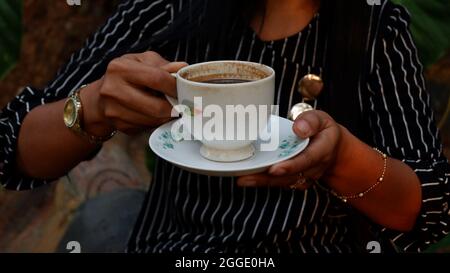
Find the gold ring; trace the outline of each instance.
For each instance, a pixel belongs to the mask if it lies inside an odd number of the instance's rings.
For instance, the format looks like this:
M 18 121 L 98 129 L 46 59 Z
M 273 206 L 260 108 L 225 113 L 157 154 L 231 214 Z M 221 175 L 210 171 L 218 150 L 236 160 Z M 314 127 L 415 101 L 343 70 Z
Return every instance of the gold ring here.
M 308 179 L 303 176 L 303 173 L 300 173 L 297 180 L 294 184 L 290 185 L 290 188 L 293 190 L 297 189 L 299 186 L 303 185 L 308 182 Z

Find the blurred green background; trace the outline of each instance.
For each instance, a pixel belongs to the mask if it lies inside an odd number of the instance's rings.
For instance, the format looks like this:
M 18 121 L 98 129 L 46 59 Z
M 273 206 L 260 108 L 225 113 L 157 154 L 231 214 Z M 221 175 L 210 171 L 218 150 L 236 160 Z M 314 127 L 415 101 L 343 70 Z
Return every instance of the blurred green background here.
M 60 181 L 31 192 L 10 192 L 0 191 L 0 252 L 67 252 L 64 247 L 67 240 L 84 240 L 87 233 L 96 234 L 98 245 L 88 245 L 88 251 L 99 252 L 121 252 L 126 242 L 126 231 L 131 229 L 132 221 L 126 220 L 135 216 L 151 178 L 150 174 L 145 166 L 145 150 L 148 134 L 132 137 L 120 135 L 106 144 L 100 154 L 92 161 L 83 163 Z M 81 47 L 87 36 L 95 31 L 113 10 L 118 1 L 98 0 L 81 0 L 82 6 L 69 6 L 65 1 L 37 0 L 0 0 L 0 109 L 27 85 L 42 87 L 54 76 L 58 68 L 67 60 L 71 53 Z M 427 82 L 441 132 L 447 158 L 450 154 L 450 126 L 448 117 L 450 110 L 450 55 L 448 50 L 450 43 L 450 0 L 393 0 L 406 5 L 413 15 L 412 31 L 420 51 L 420 56 L 427 68 L 426 73 Z M 450 239 L 434 247 L 431 251 L 440 252 L 450 252 Z M 111 205 L 123 202 L 128 211 L 119 211 Z M 93 207 L 103 212 L 87 216 L 85 211 Z M 120 230 L 104 223 L 111 223 L 112 218 L 116 219 Z M 87 220 L 83 217 L 93 217 L 97 219 Z M 85 222 L 96 223 L 94 227 Z

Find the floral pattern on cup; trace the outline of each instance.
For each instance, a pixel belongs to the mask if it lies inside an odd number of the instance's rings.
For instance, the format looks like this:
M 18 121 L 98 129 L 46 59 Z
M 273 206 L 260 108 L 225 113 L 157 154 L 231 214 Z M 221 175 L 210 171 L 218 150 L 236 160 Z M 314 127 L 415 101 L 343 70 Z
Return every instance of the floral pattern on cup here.
M 281 142 L 279 146 L 280 152 L 278 156 L 279 158 L 288 156 L 296 151 L 297 147 L 301 144 L 301 140 L 294 136 L 290 136 L 289 138 L 282 141 Z

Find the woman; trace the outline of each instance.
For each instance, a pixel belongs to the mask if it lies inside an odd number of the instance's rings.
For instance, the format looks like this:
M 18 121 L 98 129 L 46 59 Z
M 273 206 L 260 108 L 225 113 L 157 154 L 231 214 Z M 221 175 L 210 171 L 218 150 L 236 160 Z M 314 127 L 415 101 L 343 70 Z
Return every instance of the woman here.
M 98 149 L 97 142 L 108 139 L 116 130 L 131 133 L 156 127 L 169 120 L 171 109 L 163 94 L 175 96 L 175 80 L 169 75 L 189 63 L 220 59 L 236 59 L 260 62 L 272 66 L 277 72 L 276 102 L 280 107 L 280 115 L 286 116 L 291 106 L 303 98 L 296 92 L 299 79 L 309 73 L 321 75 L 325 82 L 325 89 L 317 100 L 318 110 L 301 114 L 292 128 L 299 137 L 312 137 L 312 144 L 296 158 L 272 167 L 267 173 L 238 178 L 224 177 L 209 177 L 183 171 L 161 159 L 157 160 L 153 181 L 129 243 L 128 252 L 162 252 L 175 251 L 198 252 L 351 252 L 364 250 L 369 240 L 378 240 L 386 252 L 391 245 L 402 251 L 421 251 L 447 234 L 449 230 L 449 165 L 443 155 L 415 47 L 408 30 L 409 17 L 405 9 L 383 0 L 381 5 L 370 6 L 363 0 L 342 1 L 322 0 L 272 0 L 262 1 L 130 0 L 122 3 L 105 25 L 94 34 L 43 91 L 29 87 L 3 110 L 0 122 L 1 160 L 1 181 L 6 188 L 14 190 L 32 189 L 65 174 L 81 161 L 90 158 Z M 64 104 L 70 93 L 79 94 L 84 110 L 81 118 L 82 136 L 67 128 L 62 119 Z

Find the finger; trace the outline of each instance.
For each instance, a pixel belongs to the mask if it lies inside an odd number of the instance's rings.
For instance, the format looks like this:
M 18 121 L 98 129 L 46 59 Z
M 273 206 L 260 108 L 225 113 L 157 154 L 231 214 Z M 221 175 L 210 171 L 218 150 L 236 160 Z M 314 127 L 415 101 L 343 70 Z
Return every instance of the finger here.
M 162 120 L 154 126 L 144 126 L 125 120 L 119 119 L 115 119 L 111 121 L 112 126 L 118 131 L 122 132 L 128 135 L 132 135 L 140 133 L 144 131 L 148 131 L 156 127 L 158 125 L 163 124 L 168 121 L 162 119 Z
M 301 138 L 306 138 L 311 137 L 315 135 L 322 130 L 326 129 L 332 119 L 329 115 L 322 111 L 312 110 L 314 111 L 308 111 L 301 114 L 295 121 L 293 127 L 293 131 Z
M 133 85 L 141 86 L 173 96 L 176 94 L 176 81 L 174 77 L 168 72 L 160 68 L 155 67 L 147 65 L 143 63 L 129 59 L 123 58 L 121 59 L 113 60 L 108 66 L 108 71 L 111 73 L 116 74 L 127 82 Z M 117 88 L 116 86 L 112 86 L 109 88 Z
M 168 119 L 155 118 L 145 114 L 143 114 L 120 104 L 116 101 L 112 99 L 106 99 L 105 107 L 104 112 L 105 110 L 105 116 L 109 119 L 118 119 L 122 121 L 127 123 L 134 124 L 141 127 L 153 127 L 159 125 L 163 121 Z
M 123 85 L 120 90 L 118 89 L 114 89 L 107 93 L 103 93 L 102 95 L 107 98 L 118 101 L 119 104 L 129 109 L 151 118 L 170 118 L 172 111 L 172 105 L 163 98 L 156 97 L 148 92 L 141 90 L 138 87 Z M 117 116 L 117 112 L 107 113 L 106 110 L 112 111 L 113 107 L 105 110 L 105 114 L 113 116 Z
M 122 131 L 125 134 L 129 136 L 134 136 L 139 134 L 145 131 L 145 128 L 139 128 L 141 129 L 135 128 L 131 128 L 133 129 L 130 129 Z
M 111 119 L 111 123 L 117 131 L 128 133 L 132 131 L 134 131 L 143 130 L 145 127 L 133 123 L 128 121 L 124 121 L 120 119 Z
M 306 178 L 316 181 L 320 180 L 324 175 L 327 169 L 325 165 L 323 164 L 318 165 L 320 166 L 316 166 L 302 172 L 303 176 Z
M 262 173 L 264 174 L 259 174 L 240 177 L 237 181 L 238 186 L 245 187 L 274 187 L 289 188 L 289 186 L 295 183 L 298 179 L 298 175 L 290 176 L 286 176 L 280 177 L 272 176 L 266 173 Z
M 317 163 L 316 154 L 310 152 L 305 150 L 301 154 L 294 158 L 275 165 L 270 168 L 269 173 L 275 176 L 283 176 L 291 174 L 303 172 L 307 170 L 313 166 Z
M 165 65 L 170 62 L 169 61 L 165 59 L 159 54 L 153 51 L 145 51 L 147 52 L 132 54 L 127 54 L 122 57 L 124 58 L 140 62 L 146 64 L 150 66 L 160 67 Z
M 185 62 L 171 62 L 166 64 L 162 66 L 161 65 L 161 70 L 162 69 L 170 73 L 174 73 L 178 72 L 181 68 L 188 66 L 189 65 Z
M 237 182 L 239 187 L 275 187 L 288 189 L 292 189 L 292 186 L 295 186 L 294 190 L 306 190 L 313 185 L 306 180 L 300 181 L 301 177 L 298 175 L 292 176 L 278 177 L 274 177 L 267 174 L 262 175 L 254 176 L 247 176 L 239 178 Z
M 189 65 L 185 62 L 170 62 L 167 60 L 163 58 L 157 53 L 152 51 L 136 54 L 128 54 L 123 56 L 123 58 L 131 60 L 140 62 L 151 66 L 158 67 L 170 73 L 174 73 L 181 69 L 182 68 Z
M 160 125 L 165 123 L 171 119 L 155 119 L 155 125 L 143 125 L 135 123 L 132 121 L 126 119 L 116 118 L 110 120 L 110 123 L 116 130 L 124 133 L 130 135 L 136 134 L 145 131 L 149 131 Z
M 333 152 L 333 150 L 336 145 L 338 131 L 333 129 L 329 129 L 327 133 L 320 134 L 311 140 L 311 142 L 307 148 L 301 153 L 297 156 L 289 160 L 282 162 L 271 167 L 269 171 L 270 174 L 275 175 L 281 176 L 303 172 L 304 172 L 316 166 L 320 166 L 325 162 L 330 162 Z
M 138 57 L 141 62 L 148 64 L 152 64 L 157 67 L 160 67 L 170 62 L 164 58 L 158 53 L 154 51 L 147 51 L 142 53 L 138 55 Z
M 303 138 L 309 137 L 313 137 L 308 147 L 296 157 L 292 159 L 275 165 L 270 168 L 269 173 L 273 175 L 277 175 L 282 176 L 295 173 L 304 172 L 309 169 L 324 162 L 330 162 L 333 154 L 333 150 L 339 139 L 339 128 L 331 117 L 323 111 L 308 111 L 299 116 L 295 122 L 293 128 L 294 132 L 299 136 Z

